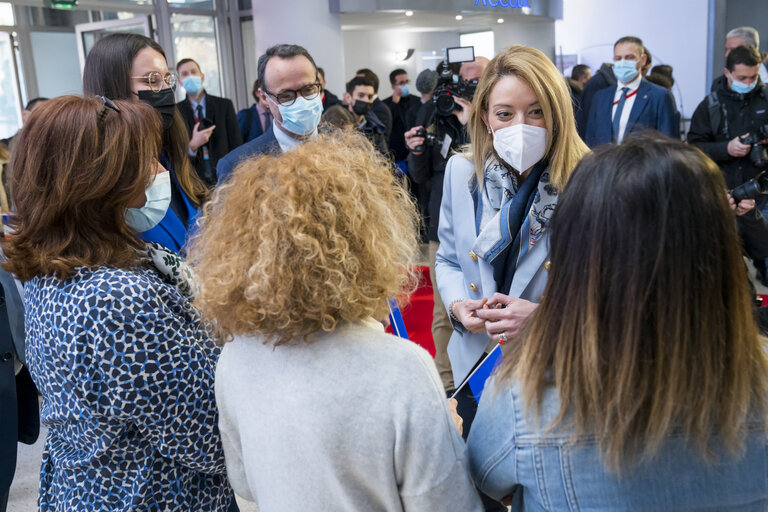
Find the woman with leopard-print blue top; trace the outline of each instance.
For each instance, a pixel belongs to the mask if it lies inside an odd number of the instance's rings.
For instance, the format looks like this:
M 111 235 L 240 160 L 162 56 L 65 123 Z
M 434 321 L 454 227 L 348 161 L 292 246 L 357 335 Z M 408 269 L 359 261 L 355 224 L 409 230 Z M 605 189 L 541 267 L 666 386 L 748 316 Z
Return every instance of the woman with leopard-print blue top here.
M 66 96 L 51 100 L 34 112 L 22 132 L 12 178 L 15 236 L 2 242 L 8 269 L 25 282 L 27 358 L 33 379 L 42 395 L 41 417 L 48 430 L 40 476 L 39 511 L 227 511 L 234 499 L 226 475 L 213 388 L 218 350 L 189 299 L 191 291 L 184 277 L 184 266 L 172 251 L 140 241 L 128 221 L 127 211 L 152 206 L 150 190 L 157 178 L 161 123 L 153 108 L 140 102 Z

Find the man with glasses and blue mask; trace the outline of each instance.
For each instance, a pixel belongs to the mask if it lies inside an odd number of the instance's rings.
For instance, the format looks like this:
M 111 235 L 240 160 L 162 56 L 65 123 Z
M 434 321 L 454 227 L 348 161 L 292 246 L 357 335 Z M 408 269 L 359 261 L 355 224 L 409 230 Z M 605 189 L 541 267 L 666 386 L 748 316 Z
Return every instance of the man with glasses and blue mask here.
M 594 95 L 587 121 L 585 142 L 591 148 L 608 143 L 618 144 L 632 132 L 653 129 L 673 138 L 679 138 L 679 128 L 676 124 L 674 101 L 669 90 L 646 81 L 641 72 L 648 60 L 645 54 L 642 40 L 632 36 L 626 36 L 619 39 L 614 46 L 614 58 L 613 71 L 617 84 L 599 91 Z
M 321 95 L 322 91 L 315 62 L 307 50 L 297 45 L 281 44 L 269 48 L 258 60 L 258 78 L 261 85 L 257 93 L 268 105 L 272 118 L 272 124 L 264 134 L 234 150 L 218 162 L 217 171 L 219 182 L 224 182 L 240 162 L 251 157 L 263 154 L 287 152 L 299 146 L 303 141 L 315 138 L 317 134 L 317 129 L 323 110 Z
M 203 85 L 205 78 L 196 60 L 185 58 L 178 62 L 176 69 L 182 85 L 186 91 L 186 98 L 176 105 L 186 123 L 190 137 L 189 151 L 193 166 L 200 177 L 210 188 L 217 183 L 216 167 L 220 158 L 242 145 L 242 137 L 232 102 L 228 99 L 208 94 Z M 205 133 L 207 137 L 200 136 Z

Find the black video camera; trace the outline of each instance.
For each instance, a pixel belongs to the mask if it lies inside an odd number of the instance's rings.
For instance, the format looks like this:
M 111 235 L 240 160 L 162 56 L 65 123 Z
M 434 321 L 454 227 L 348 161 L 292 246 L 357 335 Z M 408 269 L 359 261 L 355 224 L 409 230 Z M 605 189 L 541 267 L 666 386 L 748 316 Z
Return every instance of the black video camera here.
M 469 62 L 474 61 L 474 46 L 463 47 L 447 48 L 447 56 L 444 69 L 441 74 L 434 92 L 433 101 L 436 107 L 436 114 L 445 117 L 452 115 L 453 111 L 463 109 L 460 105 L 456 103 L 454 97 L 458 96 L 469 101 L 473 99 L 477 86 L 477 80 L 468 81 L 464 81 L 459 75 L 455 75 L 450 68 L 450 64 Z
M 412 151 L 419 152 L 423 152 L 425 148 L 425 145 L 430 146 L 434 145 L 437 140 L 437 136 L 435 134 L 426 132 L 425 128 L 420 128 L 415 134 L 414 136 L 419 137 L 425 137 L 425 142 L 415 147 Z
M 754 130 L 746 137 L 739 137 L 740 143 L 750 145 L 751 147 L 749 155 L 754 166 L 763 169 L 768 167 L 768 153 L 765 146 L 759 142 L 768 138 L 768 125 L 763 125 Z
M 737 204 L 744 199 L 754 199 L 768 194 L 768 174 L 764 171 L 757 176 L 729 191 L 729 193 Z

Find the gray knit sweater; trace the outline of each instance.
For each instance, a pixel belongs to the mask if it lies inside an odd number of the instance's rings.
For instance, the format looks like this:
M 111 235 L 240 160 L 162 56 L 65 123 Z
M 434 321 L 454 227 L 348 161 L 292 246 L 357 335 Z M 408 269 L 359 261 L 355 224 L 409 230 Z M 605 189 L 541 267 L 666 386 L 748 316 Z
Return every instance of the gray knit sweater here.
M 236 493 L 257 503 L 261 512 L 301 511 L 482 511 L 482 506 L 467 475 L 464 444 L 453 424 L 436 370 L 428 353 L 416 345 L 384 333 L 380 324 L 348 325 L 312 338 L 312 344 L 302 342 L 273 348 L 258 338 L 238 337 L 224 347 L 216 372 L 216 396 L 220 413 L 220 425 L 229 478 Z

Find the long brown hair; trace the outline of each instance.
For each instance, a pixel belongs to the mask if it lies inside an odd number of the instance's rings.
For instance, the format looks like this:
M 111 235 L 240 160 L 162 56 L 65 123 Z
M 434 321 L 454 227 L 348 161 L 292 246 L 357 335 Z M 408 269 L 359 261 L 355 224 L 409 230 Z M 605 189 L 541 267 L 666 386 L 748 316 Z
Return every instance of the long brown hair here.
M 483 120 L 489 109 L 489 99 L 491 92 L 500 79 L 509 75 L 516 76 L 530 85 L 541 105 L 548 134 L 547 146 L 545 155 L 549 160 L 551 182 L 559 190 L 563 189 L 571 173 L 582 156 L 589 151 L 577 133 L 570 92 L 563 77 L 545 54 L 537 49 L 520 45 L 514 45 L 505 49 L 495 56 L 485 68 L 479 80 L 473 102 L 473 108 L 467 128 L 471 138 L 470 151 L 478 178 L 482 179 L 486 159 L 496 152 L 493 147 L 493 136 L 488 133 L 488 128 Z
M 96 43 L 86 58 L 83 75 L 83 90 L 85 94 L 103 95 L 111 99 L 133 100 L 130 85 L 133 60 L 140 51 L 148 47 L 166 57 L 162 47 L 152 39 L 142 35 L 129 33 L 115 33 L 101 39 Z M 177 108 L 171 126 L 163 132 L 163 149 L 171 163 L 180 186 L 193 203 L 199 207 L 209 195 L 209 191 L 190 164 L 188 154 L 189 135 L 185 122 Z
M 104 109 L 103 122 L 97 121 L 105 103 L 98 97 L 63 96 L 40 104 L 25 124 L 12 156 L 11 194 L 15 210 L 11 226 L 16 233 L 1 243 L 8 260 L 3 267 L 25 281 L 39 275 L 55 275 L 66 279 L 77 266 L 93 267 L 105 265 L 126 268 L 137 265 L 142 244 L 125 220 L 125 209 L 145 191 L 152 174 L 160 146 L 161 122 L 152 107 L 140 102 L 114 101 L 121 112 Z
M 573 426 L 575 436 L 587 433 L 597 435 L 605 463 L 615 470 L 655 454 L 673 429 L 680 429 L 695 442 L 704 457 L 712 459 L 712 437 L 715 432 L 732 454 L 740 453 L 747 423 L 757 417 L 765 425 L 768 366 L 764 339 L 758 335 L 734 214 L 728 207 L 725 183 L 716 164 L 694 148 L 658 135 L 630 138 L 619 146 L 607 146 L 586 157 L 577 167 L 559 201 L 551 226 L 551 269 L 545 294 L 519 341 L 511 344 L 497 377 L 519 381 L 528 412 L 539 414 L 543 395 L 550 385 L 558 390 L 561 410 L 549 428 Z

